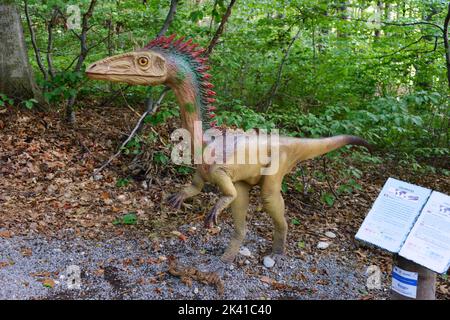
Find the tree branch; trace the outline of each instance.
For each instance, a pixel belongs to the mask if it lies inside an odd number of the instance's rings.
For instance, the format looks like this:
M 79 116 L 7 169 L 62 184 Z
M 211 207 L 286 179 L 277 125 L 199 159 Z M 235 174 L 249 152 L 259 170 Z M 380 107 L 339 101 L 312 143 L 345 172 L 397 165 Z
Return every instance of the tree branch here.
M 26 0 L 24 2 L 26 19 L 28 28 L 29 28 L 31 39 L 32 44 L 36 58 L 37 64 L 43 75 L 45 80 L 49 79 L 48 78 L 48 74 L 44 66 L 43 65 L 40 53 L 40 49 L 37 45 L 35 33 L 33 28 L 31 18 L 29 14 L 28 1 Z
M 170 89 L 167 86 L 162 92 L 155 104 L 152 99 L 150 104 L 149 102 L 146 110 L 140 117 L 138 121 L 128 137 L 121 145 L 116 153 L 109 158 L 102 166 L 94 171 L 93 176 L 95 177 L 101 171 L 105 168 L 116 158 L 122 153 L 122 151 L 135 135 L 141 130 L 144 120 L 148 114 L 156 112 L 165 96 Z
M 166 33 L 172 22 L 176 13 L 176 11 L 179 0 L 171 0 L 170 7 L 169 11 L 167 15 L 163 25 L 157 35 L 157 37 L 163 36 Z
M 289 56 L 294 43 L 300 36 L 301 30 L 300 27 L 296 34 L 292 39 L 287 48 L 281 62 L 277 72 L 277 77 L 275 82 L 272 86 L 270 90 L 269 96 L 265 109 L 265 113 L 270 108 L 273 102 L 273 99 L 277 92 L 280 84 L 283 68 Z
M 444 21 L 443 33 L 444 43 L 446 61 L 447 73 L 447 78 L 449 87 L 450 89 L 450 51 L 448 33 L 449 26 L 450 20 L 450 3 L 449 3 L 446 17 Z
M 54 8 L 49 22 L 48 23 L 47 31 L 48 31 L 47 53 L 47 59 L 48 71 L 51 78 L 53 79 L 55 75 L 53 64 L 52 54 L 53 48 L 53 28 L 56 22 L 57 21 L 55 21 L 59 14 L 58 9 Z
M 91 0 L 89 7 L 87 11 L 83 16 L 82 21 L 82 29 L 80 37 L 79 35 L 80 43 L 80 52 L 77 63 L 74 69 L 74 72 L 79 72 L 85 60 L 88 53 L 89 49 L 87 45 L 87 33 L 89 29 L 89 18 L 91 18 L 93 14 L 94 9 L 97 3 L 97 0 Z M 76 99 L 76 93 L 74 96 L 70 97 L 67 103 L 66 108 L 66 121 L 69 123 L 75 123 L 75 114 L 73 109 Z M 75 32 L 73 33 L 78 36 Z
M 218 41 L 223 32 L 225 25 L 231 14 L 232 8 L 237 0 L 231 0 L 224 15 L 223 16 L 219 26 L 210 43 L 205 53 L 205 56 L 209 56 L 217 44 Z

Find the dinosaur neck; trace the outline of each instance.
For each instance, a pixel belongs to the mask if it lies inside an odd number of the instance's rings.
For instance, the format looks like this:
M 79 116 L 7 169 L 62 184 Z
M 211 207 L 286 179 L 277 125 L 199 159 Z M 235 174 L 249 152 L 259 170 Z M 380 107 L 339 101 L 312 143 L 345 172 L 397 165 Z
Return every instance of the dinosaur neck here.
M 171 76 L 167 84 L 173 91 L 177 99 L 180 108 L 182 127 L 190 132 L 192 139 L 192 144 L 197 143 L 201 143 L 198 145 L 203 145 L 202 135 L 205 130 L 215 127 L 215 121 L 212 119 L 216 116 L 213 112 L 215 108 L 208 104 L 216 101 L 209 96 L 215 93 L 208 88 L 213 86 L 208 82 L 204 82 L 204 78 L 205 74 L 193 69 L 192 65 L 189 60 L 179 55 L 173 54 L 168 57 L 168 71 Z
M 207 123 L 203 118 L 201 101 L 199 96 L 198 89 L 195 84 L 195 79 L 192 79 L 190 74 L 186 74 L 184 79 L 178 83 L 170 85 L 177 99 L 180 108 L 182 127 L 190 132 L 192 145 L 195 143 L 198 145 L 203 145 L 203 130 L 209 129 Z
M 180 106 L 182 126 L 190 132 L 192 145 L 204 145 L 202 137 L 204 130 L 216 127 L 215 115 L 214 112 L 215 108 L 212 104 L 216 101 L 213 97 L 217 94 L 211 90 L 214 86 L 209 81 L 211 75 L 205 72 L 210 69 L 206 63 L 207 59 L 201 55 L 206 51 L 202 49 L 197 50 L 198 45 L 191 42 L 192 40 L 184 41 L 184 37 L 175 40 L 176 35 L 172 35 L 168 37 L 162 36 L 150 42 L 144 49 L 157 51 L 165 57 L 168 69 L 168 75 L 166 83 L 174 92 Z

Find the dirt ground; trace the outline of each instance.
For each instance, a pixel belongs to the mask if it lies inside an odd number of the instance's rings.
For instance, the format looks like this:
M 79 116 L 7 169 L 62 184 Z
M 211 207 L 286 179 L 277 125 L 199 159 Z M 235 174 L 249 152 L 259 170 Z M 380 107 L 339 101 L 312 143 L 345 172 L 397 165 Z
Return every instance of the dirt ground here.
M 362 187 L 351 194 L 340 196 L 331 208 L 323 204 L 316 193 L 303 193 L 291 188 L 285 193 L 287 217 L 289 224 L 287 256 L 277 259 L 274 268 L 266 268 L 261 261 L 270 251 L 272 230 L 270 219 L 262 210 L 257 198 L 258 190 L 253 191 L 248 222 L 249 229 L 243 253 L 232 265 L 223 264 L 219 259 L 231 235 L 231 218 L 228 211 L 220 217 L 220 228 L 205 230 L 202 226 L 203 217 L 218 198 L 214 188 L 209 186 L 202 195 L 190 200 L 178 212 L 167 206 L 164 199 L 189 181 L 190 175 L 179 174 L 173 165 L 148 165 L 146 173 L 138 169 L 133 155 L 123 155 L 95 177 L 91 173 L 112 155 L 134 126 L 139 116 L 131 109 L 109 107 L 101 109 L 86 108 L 78 112 L 78 124 L 68 128 L 57 113 L 44 114 L 9 110 L 0 114 L 0 299 L 322 299 L 387 299 L 392 261 L 391 255 L 374 248 L 366 247 L 354 240 L 354 236 L 387 178 L 393 177 L 449 194 L 450 178 L 436 174 L 419 174 L 392 160 L 377 164 L 356 162 L 345 154 L 344 164 L 362 170 L 362 175 L 358 182 Z M 177 266 L 195 269 L 198 275 L 211 273 L 224 285 L 223 295 L 216 283 L 208 278 L 180 277 L 168 272 L 170 259 L 176 259 Z M 340 165 L 327 165 L 328 181 L 317 179 L 311 174 L 308 182 L 316 190 L 338 186 Z M 167 125 L 149 129 L 160 134 L 149 152 L 168 150 L 168 134 L 178 124 L 171 119 Z M 373 265 L 381 269 L 381 288 L 370 290 L 366 286 L 367 268 Z M 446 276 L 439 276 L 437 290 L 439 299 L 450 299 L 450 282 Z M 80 288 L 70 289 L 67 282 L 72 278 L 71 264 L 80 270 Z M 310 173 L 323 168 L 321 159 L 310 161 L 303 165 Z M 327 242 L 327 249 L 318 249 L 318 242 Z M 137 219 L 131 221 L 125 220 L 131 215 Z

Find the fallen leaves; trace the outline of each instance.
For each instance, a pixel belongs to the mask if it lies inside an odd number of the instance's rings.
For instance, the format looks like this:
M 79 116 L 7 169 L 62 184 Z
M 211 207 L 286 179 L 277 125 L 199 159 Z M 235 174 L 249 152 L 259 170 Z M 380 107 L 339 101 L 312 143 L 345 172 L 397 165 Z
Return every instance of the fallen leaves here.
M 184 242 L 187 241 L 187 237 L 182 233 L 176 230 L 175 230 L 171 232 L 171 234 L 177 237 L 182 241 Z
M 26 257 L 30 257 L 32 254 L 32 249 L 27 247 L 23 247 L 23 249 L 22 247 L 20 251 L 22 255 L 22 256 Z
M 55 281 L 54 280 L 50 278 L 45 278 L 47 279 L 42 280 L 42 285 L 45 287 L 50 288 L 54 288 L 55 284 Z
M 0 231 L 0 238 L 11 238 L 12 236 L 12 232 L 8 230 L 3 230 L 5 231 Z
M 296 286 L 289 285 L 291 284 L 277 282 L 276 280 L 266 276 L 261 276 L 260 278 L 261 282 L 265 283 L 271 286 L 273 290 L 286 291 L 291 291 L 299 293 L 305 293 L 309 291 L 314 291 L 314 289 L 309 289 L 305 287 L 301 288 Z
M 192 286 L 192 280 L 198 281 L 205 284 L 212 285 L 216 286 L 217 292 L 221 297 L 224 293 L 224 285 L 223 281 L 220 277 L 216 272 L 203 272 L 193 267 L 186 267 L 178 265 L 175 257 L 169 257 L 169 266 L 168 273 L 174 276 L 180 277 L 182 282 L 188 285 L 188 286 Z

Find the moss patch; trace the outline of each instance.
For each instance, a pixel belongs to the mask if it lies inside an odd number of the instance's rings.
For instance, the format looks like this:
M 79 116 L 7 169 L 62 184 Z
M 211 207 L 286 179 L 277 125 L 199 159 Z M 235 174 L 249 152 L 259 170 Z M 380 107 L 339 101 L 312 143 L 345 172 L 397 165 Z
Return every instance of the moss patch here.
M 191 103 L 186 103 L 185 106 L 186 111 L 190 113 L 194 113 L 195 111 L 195 106 Z

